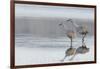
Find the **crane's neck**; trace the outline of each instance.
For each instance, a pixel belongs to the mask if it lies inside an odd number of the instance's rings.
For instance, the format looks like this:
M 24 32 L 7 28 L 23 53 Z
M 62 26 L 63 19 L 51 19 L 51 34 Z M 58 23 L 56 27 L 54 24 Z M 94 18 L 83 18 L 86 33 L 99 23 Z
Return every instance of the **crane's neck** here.
M 75 28 L 80 27 L 75 23 L 74 23 L 72 19 L 69 19 L 68 22 L 72 23 L 72 24 Z
M 64 23 L 62 23 L 63 30 L 66 31 L 67 30 L 66 27 Z

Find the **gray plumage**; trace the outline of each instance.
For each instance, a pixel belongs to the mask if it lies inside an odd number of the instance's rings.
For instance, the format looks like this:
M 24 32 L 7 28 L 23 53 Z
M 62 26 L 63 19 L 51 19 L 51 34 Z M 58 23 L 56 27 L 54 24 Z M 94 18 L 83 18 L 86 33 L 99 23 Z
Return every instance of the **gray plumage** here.
M 87 48 L 85 44 L 84 39 L 86 36 L 88 32 L 87 26 L 85 25 L 81 25 L 81 26 L 76 24 L 75 21 L 74 23 L 72 19 L 68 19 L 67 22 L 71 22 L 72 24 L 75 28 L 78 33 L 82 35 L 82 46 L 81 46 L 77 48 L 75 53 L 71 59 L 69 60 L 72 60 L 76 55 L 77 54 L 84 54 L 88 52 L 89 52 L 89 48 Z
M 64 23 L 60 23 L 62 24 L 59 24 L 59 26 L 62 26 L 64 30 L 66 33 L 65 33 L 67 37 L 72 41 L 70 41 L 71 45 L 70 43 L 70 48 L 67 49 L 65 53 L 65 55 L 63 59 L 60 61 L 64 61 L 67 56 L 71 56 L 71 55 L 75 54 L 76 48 L 73 48 L 72 45 L 73 38 L 75 38 L 75 33 L 72 28 L 72 30 L 66 30 Z

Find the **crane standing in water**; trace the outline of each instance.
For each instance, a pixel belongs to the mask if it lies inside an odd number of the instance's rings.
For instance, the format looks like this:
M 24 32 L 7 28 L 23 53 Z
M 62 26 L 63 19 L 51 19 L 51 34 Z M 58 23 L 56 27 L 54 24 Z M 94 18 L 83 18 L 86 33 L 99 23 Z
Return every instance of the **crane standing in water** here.
M 84 40 L 87 34 L 88 34 L 88 30 L 86 25 L 81 26 L 83 25 L 80 26 L 75 23 L 74 23 L 72 19 L 68 19 L 67 22 L 71 22 L 75 28 L 77 32 L 81 35 L 82 35 L 82 46 L 80 46 L 80 47 L 76 49 L 76 53 L 74 55 L 70 60 L 72 60 L 75 56 L 77 54 L 84 54 L 88 52 L 89 52 L 89 48 L 86 47 Z
M 64 27 L 64 23 L 62 23 L 58 25 L 61 26 L 65 29 L 67 37 L 70 39 L 70 48 L 66 50 L 65 55 L 63 59 L 60 61 L 64 61 L 67 56 L 70 56 L 74 54 L 76 50 L 77 49 L 73 48 L 72 41 L 73 43 L 73 38 L 75 38 L 75 33 L 72 28 L 72 30 L 66 30 L 65 25 Z
M 75 23 L 74 23 L 72 19 L 68 19 L 67 22 L 68 24 L 69 22 L 72 23 L 73 26 L 75 27 L 76 31 L 76 32 L 74 31 L 73 32 L 73 28 L 72 26 L 72 30 L 69 30 L 65 31 L 68 33 L 66 33 L 68 38 L 70 38 L 71 41 L 70 48 L 66 50 L 65 55 L 65 57 L 60 61 L 64 61 L 67 56 L 69 56 L 73 55 L 73 57 L 69 60 L 72 60 L 75 56 L 77 54 L 84 54 L 88 52 L 89 51 L 89 47 L 88 49 L 85 44 L 84 39 L 86 36 L 88 32 L 87 27 L 87 26 L 80 25 L 82 26 L 80 26 Z M 78 33 L 82 35 L 82 46 L 81 46 L 78 48 L 77 49 L 72 47 L 72 41 L 75 36 L 75 32 L 76 34 L 77 31 Z M 62 23 L 60 24 L 58 25 L 61 26 L 65 29 L 64 23 Z
M 84 40 L 84 39 L 88 33 L 88 30 L 86 25 L 82 25 L 84 26 L 80 25 L 82 26 L 75 24 L 77 23 L 74 23 L 72 19 L 68 19 L 67 22 L 71 22 L 75 28 L 78 33 L 82 35 L 82 47 L 86 47 Z

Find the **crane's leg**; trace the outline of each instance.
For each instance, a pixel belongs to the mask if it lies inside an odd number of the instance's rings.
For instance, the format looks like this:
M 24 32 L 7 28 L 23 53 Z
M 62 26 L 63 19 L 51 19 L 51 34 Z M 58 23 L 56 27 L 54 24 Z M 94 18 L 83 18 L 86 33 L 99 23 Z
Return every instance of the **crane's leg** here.
M 82 40 L 82 47 L 86 47 L 85 43 L 85 39 L 84 41 L 86 35 L 83 35 Z
M 72 37 L 71 40 L 70 48 L 72 48 Z

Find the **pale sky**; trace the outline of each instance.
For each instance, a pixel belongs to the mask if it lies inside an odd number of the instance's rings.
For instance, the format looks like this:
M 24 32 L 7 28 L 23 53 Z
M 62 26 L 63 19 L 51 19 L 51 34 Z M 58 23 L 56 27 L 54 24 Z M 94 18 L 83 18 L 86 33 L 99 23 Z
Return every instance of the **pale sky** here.
M 93 19 L 94 17 L 94 8 L 86 8 L 72 7 L 65 7 L 53 6 L 39 5 L 34 5 L 20 4 L 16 4 L 15 7 L 15 16 L 20 17 L 20 16 L 23 17 L 23 16 L 26 17 L 61 17 L 74 18 L 78 18 L 89 19 Z

